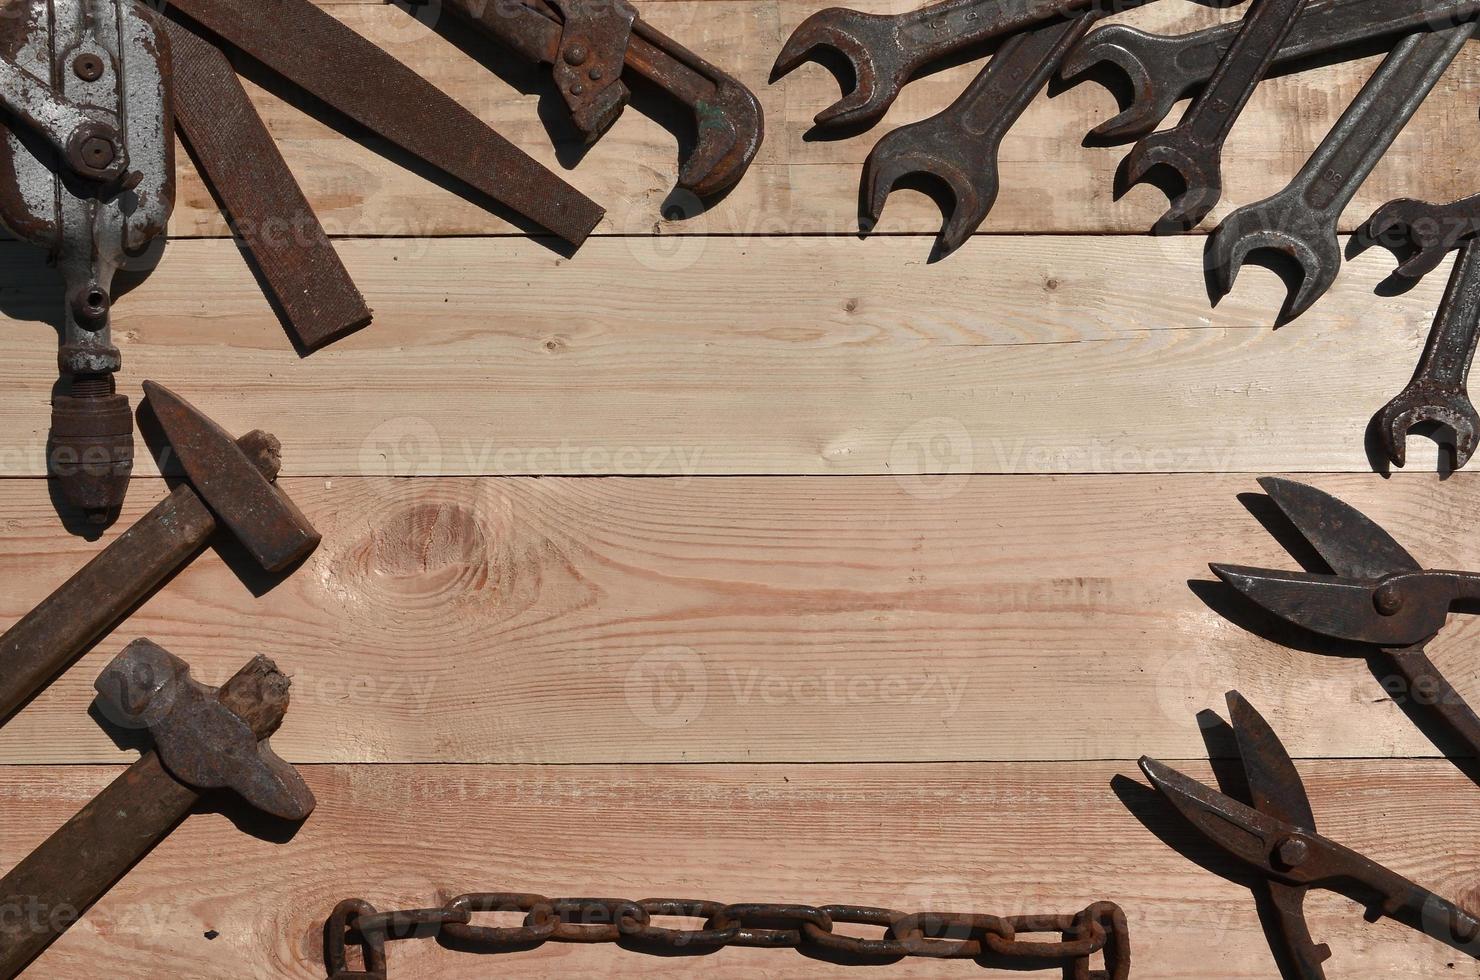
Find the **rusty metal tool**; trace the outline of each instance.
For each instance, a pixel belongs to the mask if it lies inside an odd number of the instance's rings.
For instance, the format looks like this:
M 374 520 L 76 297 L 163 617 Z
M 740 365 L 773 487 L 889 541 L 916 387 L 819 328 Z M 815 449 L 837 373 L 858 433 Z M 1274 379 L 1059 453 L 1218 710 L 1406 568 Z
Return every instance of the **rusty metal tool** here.
M 892 131 L 881 139 L 867 158 L 863 175 L 869 221 L 878 223 L 893 185 L 909 174 L 925 174 L 945 184 L 952 191 L 955 206 L 945 221 L 938 248 L 943 256 L 955 251 L 973 235 L 991 211 L 999 192 L 998 153 L 1003 138 L 1049 81 L 1064 57 L 1084 36 L 1100 12 L 1088 11 L 1068 20 L 1054 22 L 1017 35 L 1005 41 L 971 85 L 948 109 L 933 117 Z
M 371 313 L 224 53 L 194 32 L 168 19 L 163 21 L 174 55 L 173 85 L 177 132 L 229 221 L 231 229 L 252 259 L 262 288 L 281 313 L 281 318 L 300 347 L 310 352 L 370 324 Z
M 1480 244 L 1472 240 L 1460 252 L 1414 377 L 1402 392 L 1378 413 L 1375 424 L 1377 435 L 1389 459 L 1400 468 L 1406 464 L 1406 439 L 1410 429 L 1422 422 L 1437 422 L 1448 428 L 1453 435 L 1454 469 L 1464 468 L 1480 443 L 1480 419 L 1468 393 L 1467 384 L 1480 333 Z
M 635 7 L 623 0 L 511 0 L 492 4 L 477 0 L 446 0 L 442 5 L 468 24 L 535 63 L 549 65 L 577 129 L 593 144 L 620 116 L 631 96 L 623 75 L 645 79 L 667 92 L 694 114 L 698 142 L 681 162 L 678 186 L 702 199 L 722 195 L 741 180 L 760 148 L 764 133 L 763 111 L 757 97 L 739 81 L 643 21 Z
M 1175 172 L 1184 185 L 1184 191 L 1173 199 L 1171 208 L 1157 224 L 1159 228 L 1189 229 L 1199 224 L 1216 205 L 1222 194 L 1221 156 L 1224 143 L 1245 106 L 1268 69 L 1307 0 L 1254 0 L 1254 5 L 1242 21 L 1238 32 L 1207 85 L 1176 127 L 1141 138 L 1125 161 L 1127 185 L 1133 186 L 1145 180 L 1154 169 L 1165 168 Z
M 256 431 L 236 441 L 202 413 L 162 386 L 145 382 L 146 398 L 189 480 L 124 533 L 40 605 L 0 636 L 0 724 L 5 721 L 68 667 L 166 579 L 189 562 L 220 525 L 227 527 L 255 560 L 271 573 L 284 570 L 313 552 L 321 537 L 293 504 L 272 482 L 278 473 L 280 446 L 272 436 Z
M 583 241 L 602 217 L 602 209 L 504 139 L 438 88 L 308 0 L 172 0 L 166 7 L 169 18 L 217 43 L 244 53 L 278 76 L 400 148 L 575 245 Z
M 1095 0 L 945 0 L 910 12 L 893 15 L 870 14 L 837 7 L 824 9 L 808 17 L 789 38 L 772 69 L 773 82 L 791 73 L 794 69 L 828 51 L 838 54 L 851 64 L 856 88 L 815 117 L 817 128 L 827 132 L 862 127 L 878 122 L 898 97 L 903 86 L 925 65 L 992 38 L 1021 31 L 1058 18 L 1078 14 L 1090 8 Z
M 1180 99 L 1204 86 L 1238 34 L 1240 24 L 1233 22 L 1179 36 L 1154 35 L 1118 23 L 1094 30 L 1065 60 L 1060 77 L 1071 82 L 1104 63 L 1116 64 L 1129 78 L 1134 99 L 1126 110 L 1096 127 L 1091 136 L 1103 142 L 1130 142 L 1155 130 Z M 1275 57 L 1273 67 L 1290 67 L 1301 62 L 1411 32 L 1444 29 L 1480 16 L 1480 0 L 1437 0 L 1418 4 L 1410 0 L 1313 0 L 1298 17 Z
M 127 396 L 117 394 L 115 376 L 122 364 L 110 330 L 113 280 L 118 268 L 139 257 L 163 234 L 175 200 L 168 49 L 155 14 L 130 0 L 17 0 L 0 19 L 0 103 L 6 110 L 0 122 L 0 222 L 18 237 L 46 248 L 64 280 L 63 318 L 58 366 L 62 380 L 53 399 L 47 463 L 63 498 L 97 523 L 105 523 L 122 506 L 133 465 L 133 420 Z
M 221 50 L 240 52 L 273 74 L 377 136 L 481 195 L 575 245 L 580 245 L 605 215 L 600 207 L 502 137 L 449 96 L 309 0 L 182 0 L 165 5 L 175 49 L 179 128 L 205 181 L 224 208 L 262 283 L 300 347 L 311 351 L 366 325 L 371 315 Z
M 1207 253 L 1214 291 L 1219 298 L 1230 293 L 1244 263 L 1251 253 L 1264 248 L 1288 256 L 1302 269 L 1302 283 L 1288 302 L 1286 317 L 1295 318 L 1310 309 L 1335 282 L 1343 261 L 1337 229 L 1343 211 L 1478 27 L 1473 21 L 1438 32 L 1419 33 L 1399 41 L 1298 175 L 1283 191 L 1261 202 L 1242 207 L 1229 214 L 1208 241 Z
M 1272 728 L 1238 692 L 1229 692 L 1227 700 L 1252 806 L 1215 790 L 1154 759 L 1143 757 L 1139 766 L 1150 782 L 1195 829 L 1224 852 L 1255 869 L 1259 887 L 1268 893 L 1277 916 L 1270 942 L 1300 980 L 1323 980 L 1330 948 L 1314 943 L 1304 913 L 1304 902 L 1311 888 L 1343 892 L 1357 888 L 1376 898 L 1371 917 L 1387 916 L 1480 960 L 1480 923 L 1472 913 L 1353 850 L 1318 834 L 1308 795 L 1294 763 Z
M 1427 656 L 1426 645 L 1440 632 L 1454 603 L 1480 598 L 1480 573 L 1427 571 L 1384 530 L 1351 506 L 1315 488 L 1282 479 L 1266 478 L 1259 482 L 1274 503 L 1334 574 L 1330 575 L 1217 565 L 1211 568 L 1220 579 L 1271 615 L 1318 635 L 1384 651 L 1415 698 L 1473 753 L 1480 754 L 1480 720 Z
M 1062 975 L 1077 980 L 1127 980 L 1130 969 L 1129 932 L 1124 912 L 1112 902 L 1100 902 L 1072 915 L 1000 916 L 934 912 L 909 914 L 888 909 L 844 905 L 812 906 L 794 903 L 729 905 L 706 900 L 557 898 L 518 893 L 479 893 L 459 896 L 440 908 L 382 913 L 360 898 L 337 904 L 324 926 L 326 971 L 330 980 L 387 980 L 386 941 L 433 936 L 460 951 L 506 953 L 533 949 L 546 943 L 609 943 L 656 954 L 715 953 L 728 946 L 792 949 L 842 965 L 884 965 L 911 957 L 976 960 L 985 966 L 1061 968 Z M 524 912 L 523 926 L 496 928 L 473 924 L 474 914 Z M 834 922 L 885 928 L 884 938 L 864 939 L 833 932 Z M 706 920 L 701 929 L 670 929 L 652 923 L 653 917 L 679 917 Z M 349 946 L 359 945 L 365 967 L 357 971 L 347 967 Z M 1031 933 L 1059 933 L 1061 942 L 1033 941 L 1019 937 Z M 1101 952 L 1107 969 L 1090 971 L 1090 959 Z
M 1409 199 L 1395 200 L 1379 208 L 1364 226 L 1363 234 L 1368 240 L 1385 246 L 1399 255 L 1406 248 L 1413 252 L 1396 268 L 1396 276 L 1418 281 L 1439 267 L 1449 252 L 1473 240 L 1480 231 L 1480 194 L 1447 204 L 1435 204 Z
M 273 753 L 267 739 L 280 727 L 289 703 L 289 679 L 266 657 L 256 657 L 218 690 L 191 679 L 189 665 L 143 638 L 122 651 L 96 681 L 99 710 L 118 723 L 148 729 L 155 745 L 0 881 L 0 905 L 8 914 L 0 918 L 0 977 L 15 977 L 182 822 L 205 793 L 228 789 L 255 808 L 283 821 L 302 822 L 312 813 L 316 800 L 295 769 Z

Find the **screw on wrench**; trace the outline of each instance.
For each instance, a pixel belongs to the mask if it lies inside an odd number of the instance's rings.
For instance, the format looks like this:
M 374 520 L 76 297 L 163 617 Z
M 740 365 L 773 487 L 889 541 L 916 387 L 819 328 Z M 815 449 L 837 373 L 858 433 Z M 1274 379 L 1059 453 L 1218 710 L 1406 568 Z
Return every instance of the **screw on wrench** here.
M 1364 227 L 1362 235 L 1369 242 L 1381 244 L 1398 254 L 1405 248 L 1413 253 L 1397 267 L 1396 276 L 1417 281 L 1437 269 L 1447 254 L 1480 234 L 1480 194 L 1444 206 L 1410 199 L 1401 199 L 1388 203 L 1375 212 Z
M 1238 34 L 1217 67 L 1207 87 L 1175 128 L 1144 137 L 1125 159 L 1127 186 L 1139 185 L 1155 169 L 1162 166 L 1177 172 L 1185 187 L 1158 224 L 1159 228 L 1179 227 L 1185 231 L 1197 225 L 1212 210 L 1222 195 L 1221 158 L 1223 144 L 1307 0 L 1259 0 L 1242 21 Z
M 868 219 L 877 224 L 891 189 L 908 174 L 928 174 L 951 188 L 955 205 L 942 230 L 938 250 L 941 258 L 955 251 L 978 229 L 994 205 L 999 189 L 997 158 L 1001 140 L 1051 78 L 1062 59 L 1085 34 L 1099 14 L 1091 10 L 1067 21 L 1052 23 L 1015 36 L 1005 42 L 963 95 L 950 107 L 935 117 L 894 130 L 881 139 L 866 161 L 863 180 L 868 196 Z
M 1234 22 L 1179 36 L 1154 35 L 1122 25 L 1110 25 L 1094 31 L 1066 58 L 1060 78 L 1071 82 L 1106 61 L 1118 66 L 1128 75 L 1135 98 L 1126 110 L 1092 130 L 1092 138 L 1105 142 L 1128 142 L 1154 131 L 1180 99 L 1206 83 L 1238 34 L 1240 24 Z M 1275 57 L 1274 66 L 1283 68 L 1314 57 L 1360 47 L 1364 43 L 1423 29 L 1439 30 L 1473 19 L 1480 13 L 1480 0 L 1445 0 L 1415 4 L 1412 0 L 1313 0 L 1298 17 Z
M 1265 248 L 1288 256 L 1300 266 L 1303 279 L 1281 317 L 1282 322 L 1299 317 L 1319 300 L 1336 280 L 1342 263 L 1337 227 L 1343 210 L 1477 28 L 1470 22 L 1444 31 L 1420 33 L 1403 39 L 1383 62 L 1296 178 L 1284 190 L 1262 202 L 1241 208 L 1231 213 L 1209 239 L 1206 256 L 1216 299 L 1231 292 L 1241 267 L 1252 252 Z
M 1410 429 L 1422 422 L 1437 422 L 1449 428 L 1455 436 L 1453 449 L 1455 469 L 1463 468 L 1475 452 L 1480 434 L 1480 420 L 1468 394 L 1467 381 L 1480 333 L 1480 243 L 1472 241 L 1462 248 L 1415 375 L 1405 390 L 1379 412 L 1375 421 L 1377 435 L 1389 459 L 1400 468 L 1406 463 L 1406 438 Z
M 841 130 L 870 125 L 878 121 L 898 97 L 903 86 L 925 65 L 980 42 L 1088 9 L 1094 0 L 944 0 L 921 9 L 898 15 L 876 15 L 835 7 L 812 14 L 790 37 L 773 67 L 772 82 L 786 76 L 821 50 L 831 50 L 850 61 L 856 88 L 814 118 L 819 130 Z

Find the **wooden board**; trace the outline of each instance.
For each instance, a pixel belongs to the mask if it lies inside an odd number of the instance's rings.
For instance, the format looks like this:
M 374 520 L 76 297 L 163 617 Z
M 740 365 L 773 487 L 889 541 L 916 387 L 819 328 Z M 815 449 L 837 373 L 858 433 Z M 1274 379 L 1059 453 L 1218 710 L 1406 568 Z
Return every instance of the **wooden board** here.
M 129 639 L 147 635 L 190 660 L 201 678 L 219 685 L 257 651 L 275 655 L 295 678 L 295 709 L 276 742 L 297 762 L 631 763 L 1133 759 L 1145 751 L 1188 758 L 1201 752 L 1196 713 L 1234 687 L 1265 708 L 1296 754 L 1329 757 L 1433 756 L 1437 752 L 1382 687 L 1383 663 L 1286 649 L 1225 619 L 1235 608 L 1206 571 L 1208 560 L 1299 568 L 1239 499 L 1261 494 L 1246 476 L 1122 476 L 1118 477 L 684 480 L 286 480 L 286 489 L 324 533 L 325 543 L 304 568 L 258 599 L 272 581 L 255 572 L 246 583 L 216 553 L 203 556 L 0 734 L 0 757 L 23 762 L 114 761 L 118 750 L 87 712 L 93 678 Z M 1328 477 L 1319 483 L 1373 515 L 1436 567 L 1476 567 L 1480 546 L 1442 531 L 1480 509 L 1480 483 L 1466 474 L 1441 489 L 1425 478 Z M 97 547 L 60 541 L 40 482 L 0 482 L 0 620 L 18 618 Z M 1433 651 L 1460 691 L 1480 697 L 1480 677 L 1465 654 L 1477 633 L 1473 617 L 1460 617 Z M 154 481 L 140 481 L 130 507 L 139 514 L 163 494 Z
M 235 432 L 266 427 L 286 444 L 286 473 L 302 475 L 870 475 L 962 469 L 978 473 L 1371 471 L 1363 440 L 1370 418 L 1408 382 L 1444 287 L 1442 273 L 1405 296 L 1373 296 L 1372 286 L 1391 270 L 1386 254 L 1366 254 L 1313 313 L 1278 331 L 1269 329 L 1285 291 L 1275 275 L 1251 268 L 1232 297 L 1212 311 L 1201 284 L 1201 246 L 1195 239 L 981 238 L 951 262 L 927 267 L 922 239 L 683 239 L 671 256 L 657 239 L 598 239 L 571 263 L 522 238 L 348 242 L 340 248 L 377 312 L 374 326 L 307 359 L 296 355 L 233 245 L 223 241 L 175 243 L 164 265 L 119 302 L 116 333 L 125 359 L 124 386 L 136 396 L 145 377 L 169 383 Z M 54 370 L 53 330 L 40 319 L 57 293 L 34 252 L 10 245 L 16 263 L 0 288 L 0 309 L 28 322 L 0 332 L 0 424 L 13 434 L 0 473 L 40 476 Z M 949 460 L 918 455 L 943 437 Z
M 979 68 L 978 58 L 916 80 L 875 130 L 844 140 L 807 139 L 811 117 L 839 94 L 831 72 L 813 64 L 772 85 L 767 76 L 783 40 L 820 1 L 640 0 L 645 17 L 753 86 L 767 110 L 767 143 L 745 183 L 705 212 L 675 196 L 676 120 L 660 100 L 641 100 L 597 146 L 582 152 L 545 75 L 451 25 L 442 13 L 350 0 L 325 5 L 609 208 L 595 239 L 568 257 L 304 112 L 292 93 L 253 72 L 247 86 L 377 316 L 373 327 L 306 359 L 293 351 L 184 154 L 172 241 L 122 280 L 115 326 L 129 395 L 148 377 L 175 388 L 235 433 L 265 427 L 284 441 L 285 487 L 326 537 L 310 561 L 279 581 L 227 544 L 208 549 L 0 732 L 0 867 L 15 863 L 119 772 L 143 742 L 89 714 L 92 680 L 127 640 L 150 635 L 217 684 L 257 652 L 275 657 L 294 678 L 294 705 L 273 745 L 305 772 L 321 808 L 295 835 L 225 803 L 193 817 L 35 965 L 34 977 L 321 977 L 318 926 L 336 900 L 358 894 L 385 908 L 423 906 L 475 889 L 850 903 L 1004 913 L 1069 912 L 1108 897 L 1128 910 L 1138 978 L 1269 978 L 1276 970 L 1246 882 L 1126 775 L 1150 752 L 1203 777 L 1232 749 L 1198 722 L 1236 687 L 1264 711 L 1299 759 L 1322 830 L 1448 896 L 1478 906 L 1474 786 L 1411 721 L 1382 664 L 1272 630 L 1210 585 L 1209 560 L 1299 567 L 1259 519 L 1255 477 L 1286 472 L 1338 494 L 1382 522 L 1427 565 L 1477 568 L 1475 476 L 1434 477 L 1435 446 L 1415 438 L 1408 472 L 1379 478 L 1364 439 L 1370 417 L 1407 382 L 1445 287 L 1442 271 L 1406 294 L 1393 290 L 1385 252 L 1357 257 L 1316 311 L 1274 332 L 1285 284 L 1255 267 L 1217 308 L 1206 297 L 1202 238 L 1141 235 L 1167 203 L 1149 186 L 1115 200 L 1113 173 L 1126 150 L 1082 145 L 1116 101 L 1094 81 L 1038 99 L 1001 148 L 1002 196 L 981 234 L 948 262 L 927 263 L 940 209 L 921 192 L 898 191 L 872 239 L 857 238 L 858 175 L 879 136 L 947 106 Z M 89 541 L 58 520 L 42 476 L 60 283 L 37 250 L 6 241 L 0 260 L 0 627 L 15 621 L 157 501 L 166 488 L 146 453 L 120 524 Z M 1267 81 L 1233 132 L 1219 217 L 1286 184 L 1379 62 L 1373 56 Z M 566 945 L 488 959 L 414 942 L 393 947 L 390 977 L 861 975 L 789 953 L 736 950 L 693 961 Z M 1470 45 L 1342 217 L 1345 232 L 1390 197 L 1451 200 L 1475 192 L 1477 47 Z M 1472 960 L 1388 920 L 1369 925 L 1345 897 L 1314 894 L 1307 909 L 1333 978 L 1475 975 Z M 1432 651 L 1461 693 L 1476 702 L 1475 617 L 1457 614 Z M 1239 14 L 1170 0 L 1117 18 L 1150 31 L 1187 32 Z M 867 976 L 1032 976 L 959 963 L 903 962 Z M 904 11 L 914 0 L 867 0 L 861 10 Z
M 322 920 L 339 900 L 359 895 L 383 909 L 435 906 L 470 890 L 536 891 L 551 897 L 585 895 L 875 905 L 906 911 L 972 911 L 1005 914 L 1070 912 L 1112 894 L 1128 911 L 1135 978 L 1264 980 L 1276 974 L 1248 886 L 1198 866 L 1209 854 L 1140 781 L 1123 779 L 1132 764 L 1090 763 L 1069 765 L 553 767 L 355 766 L 308 768 L 321 808 L 288 844 L 258 840 L 218 813 L 193 817 L 39 961 L 36 976 L 147 975 L 180 977 L 321 978 Z M 1474 898 L 1479 826 L 1472 785 L 1445 762 L 1305 764 L 1302 768 L 1323 828 L 1447 895 Z M 521 976 L 857 976 L 861 972 L 779 951 L 735 949 L 697 960 L 657 958 L 601 947 L 550 944 L 534 952 L 489 957 L 453 952 L 425 940 L 392 944 L 390 977 L 479 978 L 506 972 Z M 1328 975 L 1416 978 L 1474 975 L 1469 959 L 1392 921 L 1363 922 L 1360 905 L 1317 892 L 1307 905 L 1312 932 L 1334 948 Z M 0 822 L 0 859 L 14 860 L 114 774 L 116 769 L 0 769 L 0 789 L 26 819 Z M 1027 974 L 926 960 L 861 970 L 868 977 L 1057 977 L 1058 970 Z M 1211 779 L 1205 763 L 1191 763 L 1188 774 Z M 257 822 L 247 829 L 269 836 L 278 829 Z M 693 927 L 687 920 L 656 920 L 673 927 Z

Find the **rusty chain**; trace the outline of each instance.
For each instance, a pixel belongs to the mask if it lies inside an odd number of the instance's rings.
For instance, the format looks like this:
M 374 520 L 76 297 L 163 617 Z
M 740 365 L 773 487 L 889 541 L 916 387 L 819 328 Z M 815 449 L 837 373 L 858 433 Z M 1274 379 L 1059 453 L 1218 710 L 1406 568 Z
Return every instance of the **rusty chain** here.
M 805 955 L 848 965 L 881 965 L 912 957 L 977 960 L 984 966 L 1067 968 L 1072 980 L 1127 980 L 1130 960 L 1128 927 L 1123 911 L 1110 901 L 1095 904 L 1076 914 L 1009 916 L 933 912 L 909 914 L 888 909 L 846 905 L 730 904 L 699 900 L 562 898 L 516 893 L 481 893 L 458 896 L 440 908 L 381 912 L 359 898 L 339 903 L 325 924 L 325 961 L 329 980 L 387 980 L 387 941 L 435 937 L 443 946 L 463 952 L 498 953 L 532 950 L 549 941 L 586 944 L 611 943 L 634 951 L 670 955 L 708 955 L 730 946 L 797 950 Z M 523 924 L 511 927 L 473 925 L 475 914 L 523 913 Z M 883 938 L 861 938 L 834 933 L 834 923 L 883 928 Z M 700 929 L 665 928 L 652 924 L 653 917 L 678 917 L 704 920 Z M 364 961 L 363 970 L 348 968 L 348 949 L 358 945 Z M 1060 934 L 1061 942 L 1024 941 L 1019 934 Z M 1090 970 L 1091 957 L 1104 953 L 1105 970 Z

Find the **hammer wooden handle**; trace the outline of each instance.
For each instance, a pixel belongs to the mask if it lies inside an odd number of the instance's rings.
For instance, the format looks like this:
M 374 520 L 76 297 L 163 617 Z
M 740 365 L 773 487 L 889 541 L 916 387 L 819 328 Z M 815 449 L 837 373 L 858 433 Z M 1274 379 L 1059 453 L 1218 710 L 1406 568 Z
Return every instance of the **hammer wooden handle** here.
M 183 484 L 0 638 L 0 725 L 80 657 L 100 638 L 185 563 L 204 545 L 217 526 L 215 517 L 192 488 Z
M 65 931 L 188 815 L 200 794 L 171 777 L 156 754 L 150 751 L 109 785 L 0 881 L 0 978 L 13 978 Z
M 23 970 L 187 817 L 202 794 L 170 773 L 157 753 L 151 750 L 124 772 L 0 881 L 0 980 L 9 980 Z M 287 703 L 287 683 L 272 661 L 259 656 L 242 668 L 215 694 L 218 699 L 249 726 L 257 739 L 267 739 L 281 722 Z

